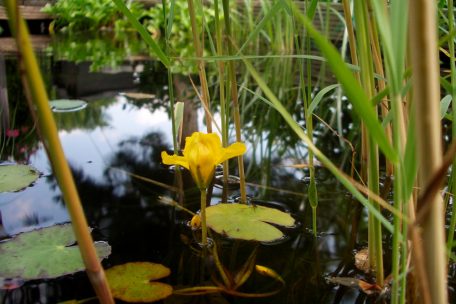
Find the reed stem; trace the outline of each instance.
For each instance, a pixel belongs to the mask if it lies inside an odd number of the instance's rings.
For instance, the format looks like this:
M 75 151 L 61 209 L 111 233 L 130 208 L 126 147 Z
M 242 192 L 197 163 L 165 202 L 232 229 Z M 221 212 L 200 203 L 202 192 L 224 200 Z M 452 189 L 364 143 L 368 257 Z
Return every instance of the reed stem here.
M 436 17 L 436 5 L 434 1 L 420 0 L 409 1 L 410 17 L 409 31 L 410 35 L 410 49 L 413 72 L 413 99 L 415 107 L 418 158 L 420 167 L 419 178 L 421 189 L 426 189 L 432 178 L 442 163 L 442 150 L 439 109 L 440 93 Z M 446 252 L 444 229 L 444 208 L 442 199 L 439 192 L 432 194 L 429 200 L 418 206 L 418 212 L 424 203 L 430 205 L 429 211 L 425 216 L 422 223 L 422 231 L 425 264 L 432 304 L 448 303 L 447 291 Z
M 451 216 L 450 225 L 448 230 L 447 243 L 447 251 L 450 252 L 452 248 L 456 226 L 456 203 L 455 199 L 456 189 L 456 158 L 452 164 L 452 168 L 450 180 L 450 187 L 453 199 L 452 209 Z M 456 71 L 455 54 L 454 39 L 451 37 L 448 41 L 448 45 L 450 57 L 451 81 L 452 108 L 453 108 L 452 112 L 453 122 L 456 122 Z M 455 28 L 454 23 L 454 15 L 453 11 L 454 7 L 454 3 L 453 0 L 448 0 L 448 29 L 449 33 L 453 33 Z M 452 123 L 452 136 L 453 140 L 456 139 L 456 123 Z
M 228 147 L 228 124 L 226 112 L 225 76 L 225 62 L 221 60 L 219 62 L 218 60 L 219 82 L 220 107 L 221 125 L 221 129 L 222 143 L 223 147 Z M 215 22 L 216 43 L 217 55 L 219 56 L 223 56 L 223 48 L 222 43 L 223 43 L 220 19 L 219 0 L 214 0 Z M 222 201 L 226 202 L 227 198 L 227 192 L 226 188 L 228 183 L 229 169 L 229 160 L 223 162 L 223 186 Z
M 369 15 L 368 7 L 366 2 L 357 0 L 355 3 L 355 20 L 357 24 L 357 37 L 358 55 L 360 66 L 360 77 L 362 86 L 368 97 L 372 98 L 375 94 L 374 75 L 373 71 L 371 47 L 368 30 L 371 22 Z M 368 244 L 369 252 L 369 261 L 376 274 L 376 283 L 381 286 L 383 285 L 382 228 L 380 222 L 374 218 L 370 213 L 368 222 L 369 236 Z M 367 181 L 369 189 L 375 194 L 379 195 L 379 156 L 377 144 L 370 134 L 366 131 L 366 142 L 362 145 L 366 147 L 365 156 L 362 156 L 363 159 L 367 157 L 367 167 L 361 171 L 367 170 Z M 380 211 L 378 204 L 374 202 L 372 198 L 369 198 L 372 204 Z M 373 106 L 376 115 L 378 115 L 376 105 Z
M 207 246 L 207 232 L 206 215 L 207 195 L 207 190 L 205 189 L 200 189 L 201 205 L 201 211 L 200 215 L 201 219 L 202 235 L 202 246 L 205 247 Z
M 179 147 L 177 139 L 177 129 L 175 115 L 175 106 L 174 89 L 173 78 L 170 67 L 167 68 L 168 88 L 170 104 L 170 107 L 172 130 L 173 150 L 174 154 L 178 154 Z M 165 55 L 168 56 L 169 46 L 169 37 L 171 28 L 168 28 L 168 23 L 167 0 L 162 0 L 162 6 L 164 22 L 165 36 Z
M 5 3 L 8 15 L 9 24 L 13 35 L 15 37 L 18 50 L 20 54 L 20 71 L 30 109 L 35 114 L 33 114 L 39 127 L 39 133 L 45 146 L 54 173 L 61 190 L 71 219 L 72 225 L 88 277 L 101 303 L 114 303 L 108 283 L 103 269 L 98 258 L 74 181 L 60 142 L 57 129 L 53 115 L 50 109 L 46 90 L 32 46 L 26 24 L 19 12 L 19 8 L 15 0 L 7 0 Z
M 230 82 L 231 96 L 233 104 L 234 126 L 235 124 L 236 140 L 238 142 L 242 142 L 241 133 L 241 125 L 240 112 L 238 98 L 238 94 L 235 69 L 233 61 L 228 61 L 228 73 Z M 223 9 L 225 24 L 225 30 L 227 39 L 228 51 L 228 55 L 230 56 L 234 54 L 232 40 L 230 15 L 229 0 L 222 0 L 223 5 Z M 238 158 L 238 166 L 240 181 L 240 192 L 241 196 L 240 199 L 241 203 L 247 203 L 246 189 L 243 157 L 241 154 Z
M 202 60 L 203 54 L 203 48 L 200 40 L 201 35 L 196 21 L 196 13 L 194 5 L 193 0 L 187 0 L 188 4 L 188 9 L 190 17 L 192 31 L 193 41 L 197 58 L 198 56 L 198 70 L 202 92 L 201 97 L 204 105 L 205 111 L 206 127 L 208 133 L 212 133 L 212 120 L 210 110 L 210 100 L 208 87 L 204 60 Z

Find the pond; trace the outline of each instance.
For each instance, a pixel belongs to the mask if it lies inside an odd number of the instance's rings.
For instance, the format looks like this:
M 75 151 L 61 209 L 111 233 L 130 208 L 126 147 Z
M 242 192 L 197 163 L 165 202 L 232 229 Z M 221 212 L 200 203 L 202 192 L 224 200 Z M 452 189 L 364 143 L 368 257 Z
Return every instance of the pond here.
M 116 59 L 107 66 L 106 49 L 113 54 L 120 48 L 109 48 L 110 39 L 84 40 L 83 45 L 98 48 L 100 52 L 84 49 L 94 56 L 101 56 L 106 62 L 88 61 L 94 57 L 68 58 L 81 55 L 76 42 L 69 48 L 67 39 L 52 41 L 52 47 L 39 53 L 40 64 L 51 99 L 83 99 L 88 105 L 79 111 L 54 112 L 60 139 L 75 180 L 94 240 L 108 242 L 112 248 L 112 254 L 102 262 L 105 269 L 128 262 L 145 261 L 163 264 L 171 269 L 171 276 L 162 280 L 176 288 L 212 285 L 217 276 L 212 259 L 203 260 L 196 235 L 189 225 L 192 216 L 186 212 L 161 202 L 160 197 L 176 198 L 176 193 L 147 179 L 170 186 L 181 185 L 185 194 L 181 203 L 193 212 L 200 210 L 199 192 L 187 171 L 178 172 L 162 163 L 161 152 L 172 150 L 172 139 L 166 71 L 160 64 L 144 56 L 131 56 L 128 60 Z M 285 230 L 286 238 L 272 244 L 263 244 L 251 241 L 235 241 L 216 234 L 212 236 L 218 244 L 222 263 L 231 273 L 237 270 L 256 253 L 255 264 L 266 266 L 279 274 L 285 282 L 283 288 L 276 280 L 253 273 L 239 290 L 250 295 L 278 291 L 267 297 L 249 298 L 221 293 L 196 296 L 170 296 L 164 303 L 346 303 L 363 302 L 367 296 L 355 288 L 341 287 L 326 281 L 329 276 L 369 278 L 354 266 L 354 250 L 363 248 L 367 244 L 357 242 L 358 238 L 365 241 L 367 216 L 360 206 L 324 167 L 316 167 L 316 173 L 319 201 L 317 213 L 318 236 L 314 236 L 312 230 L 312 213 L 307 197 L 308 183 L 308 168 L 295 165 L 305 163 L 307 149 L 272 111 L 258 99 L 249 105 L 254 109 L 243 115 L 243 137 L 247 147 L 245 158 L 247 193 L 253 204 L 271 206 L 290 213 L 299 222 L 294 228 Z M 0 71 L 6 78 L 11 118 L 9 129 L 16 131 L 2 138 L 1 161 L 30 164 L 40 172 L 39 180 L 24 190 L 0 195 L 1 238 L 7 238 L 16 234 L 69 221 L 69 216 L 43 146 L 38 138 L 23 95 L 18 73 L 17 58 L 11 54 L 4 57 L 4 70 Z M 20 288 L 0 291 L 1 303 L 55 303 L 69 300 L 91 298 L 94 294 L 85 272 L 80 272 L 55 279 L 26 281 Z M 188 75 L 175 73 L 174 78 L 178 99 L 186 103 L 184 137 L 195 131 L 205 131 L 204 112 L 198 103 Z M 344 167 L 352 155 L 349 147 L 341 148 L 340 139 L 323 124 L 315 125 L 315 142 L 339 164 Z M 210 204 L 218 204 L 222 199 L 222 190 L 214 186 Z M 239 196 L 239 186 L 236 182 L 228 194 L 228 201 L 235 201 Z M 343 121 L 348 135 L 355 126 L 349 121 Z M 237 175 L 236 161 L 230 161 L 231 174 Z M 329 115 L 334 110 L 330 99 L 327 110 L 321 115 Z M 58 50 L 74 50 L 71 54 L 62 55 Z M 217 91 L 213 82 L 211 92 Z M 219 117 L 215 109 L 215 120 Z

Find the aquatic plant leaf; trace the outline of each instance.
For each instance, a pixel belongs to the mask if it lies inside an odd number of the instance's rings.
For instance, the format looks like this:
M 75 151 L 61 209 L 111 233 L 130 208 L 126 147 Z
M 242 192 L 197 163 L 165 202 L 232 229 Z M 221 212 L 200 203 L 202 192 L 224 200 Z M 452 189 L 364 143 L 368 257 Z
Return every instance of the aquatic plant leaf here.
M 0 165 L 0 192 L 11 192 L 18 191 L 28 186 L 36 180 L 39 176 L 39 172 L 31 166 L 25 165 Z
M 170 273 L 170 269 L 160 264 L 146 262 L 133 262 L 115 266 L 106 270 L 106 274 L 113 296 L 114 297 L 123 301 L 130 302 L 151 302 L 160 300 L 165 298 L 172 294 L 173 290 L 172 286 L 164 283 L 152 281 L 168 276 Z
M 28 232 L 18 234 L 11 239 L 0 243 L 0 277 L 8 278 L 19 277 L 23 279 L 43 279 L 54 278 L 65 275 L 74 273 L 85 269 L 78 246 L 74 245 L 76 241 L 71 224 L 63 224 L 35 230 Z M 106 258 L 111 252 L 111 247 L 105 242 L 95 242 L 95 246 L 100 259 Z
M 53 100 L 49 102 L 50 105 L 53 112 L 73 112 L 78 111 L 83 109 L 87 106 L 87 102 L 86 102 L 82 100 L 58 99 L 60 100 Z
M 284 236 L 280 230 L 269 224 L 275 224 L 281 226 L 290 227 L 295 224 L 295 220 L 289 214 L 276 209 L 262 206 L 251 206 L 243 204 L 218 204 L 207 208 L 206 211 L 207 226 L 219 233 L 227 236 L 231 238 L 247 240 L 254 240 L 262 242 L 271 242 L 279 239 Z

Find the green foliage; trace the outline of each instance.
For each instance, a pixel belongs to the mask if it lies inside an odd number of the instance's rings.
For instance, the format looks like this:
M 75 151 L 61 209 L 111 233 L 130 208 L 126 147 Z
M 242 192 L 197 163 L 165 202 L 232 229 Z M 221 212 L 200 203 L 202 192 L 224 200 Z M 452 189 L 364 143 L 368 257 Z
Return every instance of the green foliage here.
M 295 220 L 289 214 L 276 209 L 260 206 L 249 206 L 245 204 L 220 204 L 206 208 L 207 220 L 207 226 L 219 233 L 232 238 L 247 240 L 254 240 L 264 242 L 272 242 L 284 237 L 282 231 L 269 224 L 273 224 L 287 227 L 291 227 L 295 224 Z
M 43 279 L 54 278 L 65 275 L 74 273 L 85 269 L 78 246 L 74 245 L 76 241 L 71 224 L 65 224 L 63 225 L 57 225 L 19 234 L 7 241 L 0 244 L 0 277 L 10 278 L 19 277 L 25 279 Z M 110 255 L 111 251 L 111 247 L 105 242 L 95 242 L 99 259 L 103 259 Z
M 54 29 L 66 29 L 71 31 L 98 30 L 102 28 L 128 29 L 129 25 L 124 16 L 117 8 L 113 1 L 109 0 L 60 0 L 53 4 L 48 3 L 42 10 L 49 14 L 56 18 L 53 24 Z M 142 4 L 129 1 L 128 5 L 130 10 L 137 18 L 142 19 L 148 17 L 148 11 L 143 8 Z
M 133 262 L 112 267 L 106 271 L 106 275 L 109 282 L 112 293 L 115 298 L 128 302 L 154 302 L 165 298 L 172 294 L 173 290 L 172 286 L 164 283 L 153 281 L 166 277 L 170 275 L 170 270 L 166 267 L 162 265 L 148 262 Z
M 63 99 L 60 99 L 56 100 L 52 100 L 49 102 L 52 110 L 54 112 L 72 112 L 79 111 L 83 109 L 87 106 L 87 102 L 80 100 Z
M 106 67 L 114 68 L 123 63 L 126 58 L 131 55 L 147 54 L 147 46 L 144 41 L 139 39 L 131 33 L 125 33 L 114 36 L 106 32 L 105 35 L 99 35 L 90 37 L 79 35 L 59 35 L 53 40 L 52 45 L 48 47 L 47 51 L 52 52 L 57 60 L 66 60 L 78 63 L 87 61 L 91 62 L 90 71 L 98 71 Z
M 168 56 L 178 58 L 170 68 L 172 73 L 188 74 L 197 72 L 197 68 L 193 61 L 180 61 L 179 58 L 185 58 L 194 57 L 195 51 L 191 33 L 191 22 L 186 0 L 178 0 L 174 1 L 166 1 L 167 6 L 166 11 L 173 16 L 168 22 Z M 159 3 L 150 9 L 149 15 L 151 18 L 147 24 L 147 29 L 151 32 L 156 33 L 160 33 L 160 37 L 165 38 L 165 29 L 166 21 L 163 15 L 163 4 Z M 197 7 L 196 21 L 199 26 L 204 23 L 206 28 L 210 30 L 215 27 L 215 21 L 214 19 L 215 13 L 213 9 L 205 6 L 203 7 Z M 165 41 L 161 41 L 163 45 Z M 171 7 L 172 3 L 175 6 Z M 204 54 L 207 55 L 207 50 Z
M 39 173 L 33 167 L 25 165 L 0 165 L 0 192 L 9 192 L 18 191 L 28 186 L 32 183 L 39 177 Z

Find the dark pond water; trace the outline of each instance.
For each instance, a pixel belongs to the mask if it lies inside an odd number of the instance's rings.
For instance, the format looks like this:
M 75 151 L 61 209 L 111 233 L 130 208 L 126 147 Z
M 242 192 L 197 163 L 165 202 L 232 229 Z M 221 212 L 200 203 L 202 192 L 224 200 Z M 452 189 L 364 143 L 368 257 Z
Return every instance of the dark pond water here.
M 174 193 L 131 176 L 130 173 L 175 186 L 177 180 L 173 171 L 161 163 L 160 152 L 171 148 L 171 125 L 168 113 L 167 80 L 165 70 L 157 63 L 143 58 L 121 62 L 116 68 L 105 68 L 97 72 L 89 72 L 91 63 L 86 61 L 76 63 L 58 58 L 53 52 L 42 52 L 39 57 L 49 94 L 53 98 L 81 98 L 89 103 L 82 111 L 67 113 L 55 113 L 60 138 L 68 161 L 71 167 L 94 239 L 107 241 L 112 247 L 112 255 L 102 262 L 106 268 L 127 262 L 146 261 L 161 263 L 171 268 L 171 276 L 163 280 L 176 288 L 212 284 L 210 274 L 214 268 L 211 260 L 202 261 L 194 251 L 199 249 L 187 224 L 190 219 L 189 214 L 159 203 L 158 196 L 176 197 Z M 257 244 L 253 242 L 225 240 L 220 236 L 214 236 L 221 245 L 221 259 L 228 269 L 235 270 L 258 247 L 257 264 L 264 265 L 278 272 L 286 282 L 286 286 L 274 296 L 255 299 L 228 296 L 223 294 L 188 297 L 171 296 L 164 303 L 346 303 L 363 302 L 366 298 L 356 290 L 336 286 L 327 283 L 325 277 L 332 275 L 353 276 L 362 275 L 353 268 L 353 249 L 365 245 L 356 243 L 357 238 L 365 239 L 365 214 L 330 174 L 324 168 L 317 168 L 319 198 L 318 219 L 319 236 L 315 238 L 311 231 L 311 210 L 307 200 L 307 171 L 288 166 L 305 162 L 306 148 L 284 126 L 284 122 L 276 118 L 273 123 L 255 120 L 256 115 L 244 115 L 244 136 L 248 150 L 245 161 L 249 196 L 257 200 L 276 203 L 280 207 L 289 210 L 300 223 L 299 227 L 287 233 L 289 238 L 278 244 Z M 43 173 L 37 182 L 23 191 L 0 194 L 1 237 L 5 238 L 18 233 L 69 221 L 69 217 L 45 152 L 34 131 L 33 123 L 28 113 L 17 72 L 17 58 L 8 55 L 4 60 L 8 92 L 11 118 L 9 128 L 20 131 L 16 138 L 2 137 L 2 160 L 30 164 Z M 67 300 L 93 297 L 93 292 L 84 272 L 57 279 L 30 281 L 14 291 L 0 290 L 1 303 L 55 303 Z M 204 129 L 202 110 L 193 104 L 196 99 L 187 76 L 175 74 L 175 84 L 179 98 L 187 103 L 185 134 Z M 337 138 L 330 132 L 322 132 L 317 125 L 316 138 L 320 147 L 332 155 L 336 163 L 343 164 L 349 153 L 344 153 Z M 184 206 L 196 212 L 199 207 L 199 193 L 187 172 L 183 172 Z M 254 274 L 240 291 L 255 293 L 271 291 L 278 287 L 275 282 Z M 212 203 L 221 201 L 221 191 L 214 187 Z M 231 190 L 228 198 L 233 199 L 239 195 L 238 190 Z M 357 224 L 360 217 L 360 222 L 351 234 L 352 221 Z M 131 92 L 147 94 L 140 99 Z M 236 174 L 235 163 L 231 161 L 232 173 Z

